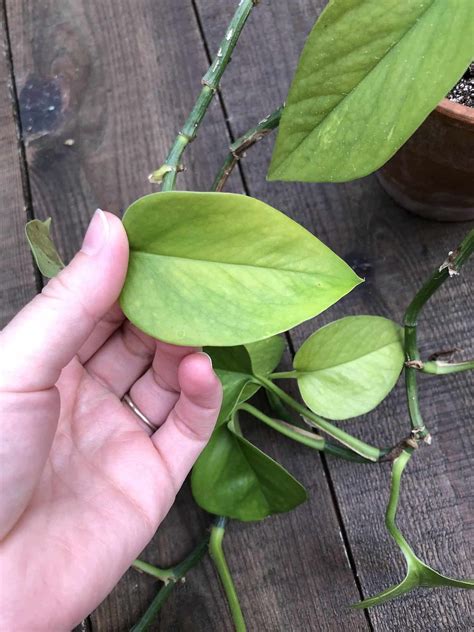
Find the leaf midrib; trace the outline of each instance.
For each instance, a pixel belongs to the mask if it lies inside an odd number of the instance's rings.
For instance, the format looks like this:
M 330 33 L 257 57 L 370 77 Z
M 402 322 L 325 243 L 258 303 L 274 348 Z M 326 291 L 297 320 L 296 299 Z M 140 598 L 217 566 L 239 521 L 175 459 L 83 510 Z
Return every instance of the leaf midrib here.
M 277 167 L 277 171 L 284 167 L 284 166 L 294 153 L 317 131 L 326 119 L 334 113 L 345 100 L 349 98 L 354 91 L 365 82 L 375 68 L 377 68 L 394 49 L 399 46 L 402 41 L 406 36 L 417 24 L 423 16 L 437 4 L 438 0 L 432 0 L 432 2 L 414 22 L 403 34 L 384 54 L 363 78 L 360 82 L 353 86 L 350 91 L 343 96 L 335 106 L 335 107 L 328 111 L 315 127 L 302 139 L 297 144 L 291 151 L 282 163 Z M 301 102 L 297 101 L 288 105 L 297 105 Z
M 283 267 L 279 268 L 271 266 L 267 266 L 254 264 L 236 263 L 217 261 L 172 255 L 166 255 L 148 252 L 141 250 L 135 250 L 131 249 L 132 254 L 138 254 L 147 257 L 156 257 L 173 260 L 182 261 L 188 261 L 197 263 L 215 265 L 234 268 L 244 268 L 252 270 L 267 270 L 279 273 L 287 273 L 312 277 L 317 276 L 321 276 L 330 279 L 339 279 L 341 275 L 331 275 L 324 271 L 314 271 L 312 272 L 293 270 Z M 341 260 L 340 260 L 342 264 L 348 266 Z M 332 253 L 334 257 L 338 256 Z
M 351 360 L 330 365 L 317 369 L 306 370 L 302 370 L 296 369 L 299 374 L 304 375 L 314 374 L 331 369 L 348 365 L 352 364 L 364 358 L 368 358 L 374 354 L 392 345 L 397 344 L 398 340 L 394 340 L 375 349 L 369 353 L 359 355 L 351 359 Z

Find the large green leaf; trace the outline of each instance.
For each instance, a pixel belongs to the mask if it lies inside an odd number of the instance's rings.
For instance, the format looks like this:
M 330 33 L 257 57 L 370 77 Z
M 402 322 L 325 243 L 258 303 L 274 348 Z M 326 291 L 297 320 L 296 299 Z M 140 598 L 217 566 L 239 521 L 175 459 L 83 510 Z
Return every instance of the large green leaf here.
M 273 336 L 272 338 L 245 345 L 230 347 L 205 347 L 204 349 L 211 357 L 214 368 L 223 386 L 223 401 L 217 423 L 217 427 L 229 419 L 237 403 L 247 400 L 259 390 L 260 386 L 251 381 L 254 373 L 266 376 L 273 371 L 280 361 L 284 347 L 284 339 L 280 336 Z
M 330 419 L 345 419 L 366 413 L 379 404 L 395 385 L 404 364 L 403 331 L 399 325 L 385 318 L 374 316 L 350 316 L 331 323 L 315 332 L 305 341 L 295 356 L 294 361 L 299 389 L 306 404 L 317 414 Z
M 126 212 L 124 220 L 130 243 L 130 262 L 126 281 L 121 297 L 121 305 L 127 317 L 137 326 L 150 335 L 171 343 L 185 345 L 233 345 L 251 342 L 272 336 L 316 315 L 337 301 L 361 281 L 345 263 L 310 233 L 278 211 L 260 201 L 246 196 L 220 193 L 164 192 L 146 196 L 136 201 Z
M 35 219 L 28 222 L 25 227 L 25 231 L 28 242 L 36 263 L 40 271 L 45 277 L 52 278 L 65 267 L 50 236 L 51 218 L 46 219 L 48 220 L 42 221 Z
M 244 521 L 260 520 L 274 514 L 289 511 L 307 499 L 306 489 L 280 465 L 239 434 L 232 422 L 215 430 L 208 444 L 194 466 L 191 479 L 193 496 L 198 504 L 208 512 Z
M 331 0 L 310 33 L 300 59 L 281 119 L 280 127 L 269 172 L 269 179 L 305 181 L 346 181 L 369 174 L 384 164 L 417 128 L 463 73 L 474 54 L 474 0 Z

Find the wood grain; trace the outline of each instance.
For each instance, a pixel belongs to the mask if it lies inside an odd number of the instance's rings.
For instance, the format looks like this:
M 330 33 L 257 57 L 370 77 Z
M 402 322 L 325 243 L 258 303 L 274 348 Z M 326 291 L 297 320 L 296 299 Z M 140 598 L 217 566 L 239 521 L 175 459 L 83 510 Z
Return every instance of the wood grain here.
M 22 172 L 22 158 L 20 153 L 14 116 L 14 100 L 7 54 L 1 54 L 0 59 L 0 249 L 1 255 L 0 278 L 0 328 L 4 326 L 25 303 L 33 297 L 36 292 L 36 284 L 33 263 L 24 235 L 24 226 L 27 220 L 26 203 L 23 193 Z M 0 35 L 3 49 L 8 52 L 4 17 L 0 7 Z
M 15 72 L 17 80 L 35 216 L 53 216 L 55 236 L 65 260 L 74 255 L 91 214 L 97 205 L 119 213 L 131 200 L 151 190 L 145 176 L 160 163 L 172 138 L 189 111 L 207 63 L 191 1 L 159 0 L 85 2 L 76 0 L 51 1 L 7 0 Z M 251 630 L 337 630 L 344 619 L 348 629 L 368 630 L 364 613 L 348 611 L 347 605 L 358 599 L 358 591 L 346 555 L 333 502 L 319 457 L 251 424 L 249 436 L 281 460 L 312 491 L 312 501 L 291 514 L 269 520 L 260 525 L 231 524 L 225 546 Z M 226 604 L 209 561 L 191 572 L 184 586 L 177 587 L 156 625 L 157 630 L 231 630 Z M 161 565 L 176 562 L 191 548 L 207 525 L 207 519 L 194 506 L 186 488 L 144 556 Z M 130 570 L 110 597 L 91 616 L 91 630 L 114 631 L 128 630 L 148 605 L 158 586 L 153 580 Z M 208 189 L 229 141 L 221 108 L 216 100 L 200 134 L 185 157 L 188 170 L 179 181 L 184 188 Z M 232 190 L 245 190 L 237 175 L 230 184 Z M 227 17 L 220 9 L 220 33 Z
M 373 177 L 342 185 L 269 183 L 264 180 L 272 143 L 266 140 L 251 150 L 241 164 L 249 192 L 285 212 L 311 230 L 366 278 L 366 283 L 317 320 L 295 329 L 291 337 L 297 347 L 312 330 L 343 315 L 363 313 L 380 314 L 400 321 L 403 311 L 421 284 L 462 237 L 470 226 L 434 223 L 411 216 L 389 199 Z M 420 399 L 427 423 L 434 433 L 433 447 L 420 450 L 405 476 L 404 487 L 409 490 L 400 506 L 400 524 L 418 553 L 439 570 L 458 576 L 472 576 L 469 551 L 473 528 L 472 495 L 472 433 L 468 432 L 472 413 L 472 379 L 466 374 L 445 379 L 424 379 L 420 385 Z M 223 80 L 222 89 L 234 136 L 238 136 L 283 101 L 306 34 L 323 3 L 318 1 L 301 0 L 290 3 L 260 3 Z M 383 510 L 388 494 L 388 467 L 364 467 L 328 460 L 329 472 L 365 597 L 402 578 L 403 566 L 400 557 L 384 531 Z M 439 591 L 423 592 L 369 611 L 370 623 L 378 630 L 465 630 L 471 626 L 472 592 Z M 428 306 L 420 324 L 420 342 L 425 353 L 452 346 L 462 347 L 465 358 L 473 356 L 472 325 L 472 263 L 460 278 L 453 279 Z M 365 418 L 347 424 L 347 428 L 382 445 L 396 440 L 407 432 L 408 423 L 403 390 L 400 386 L 378 409 Z M 216 45 L 218 24 L 227 19 L 218 1 L 200 0 L 198 4 L 206 38 L 211 48 Z M 342 629 L 350 629 L 342 619 Z

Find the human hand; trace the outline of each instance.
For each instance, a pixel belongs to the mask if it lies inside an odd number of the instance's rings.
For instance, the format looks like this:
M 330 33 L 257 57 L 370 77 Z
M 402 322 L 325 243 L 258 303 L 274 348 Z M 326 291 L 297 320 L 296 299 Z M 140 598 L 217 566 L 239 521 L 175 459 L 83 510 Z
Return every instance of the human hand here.
M 113 215 L 96 211 L 80 251 L 66 268 L 0 332 L 0 413 L 2 434 L 0 496 L 0 629 L 22 632 L 70 630 L 103 600 L 154 534 L 173 502 L 176 494 L 212 432 L 221 403 L 221 387 L 207 356 L 192 348 L 171 346 L 148 337 L 124 319 L 117 302 L 127 269 L 128 243 L 121 221 Z M 153 435 L 144 423 L 120 400 L 126 392 L 158 429 Z

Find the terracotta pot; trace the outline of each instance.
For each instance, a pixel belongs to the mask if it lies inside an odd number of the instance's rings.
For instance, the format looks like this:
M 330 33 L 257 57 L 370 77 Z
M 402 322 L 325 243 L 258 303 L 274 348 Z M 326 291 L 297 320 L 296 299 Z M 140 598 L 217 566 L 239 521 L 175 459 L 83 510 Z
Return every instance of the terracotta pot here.
M 376 173 L 381 185 L 394 200 L 409 211 L 426 218 L 442 221 L 465 221 L 474 218 L 474 109 L 454 102 L 445 98 L 413 135 L 387 163 Z

